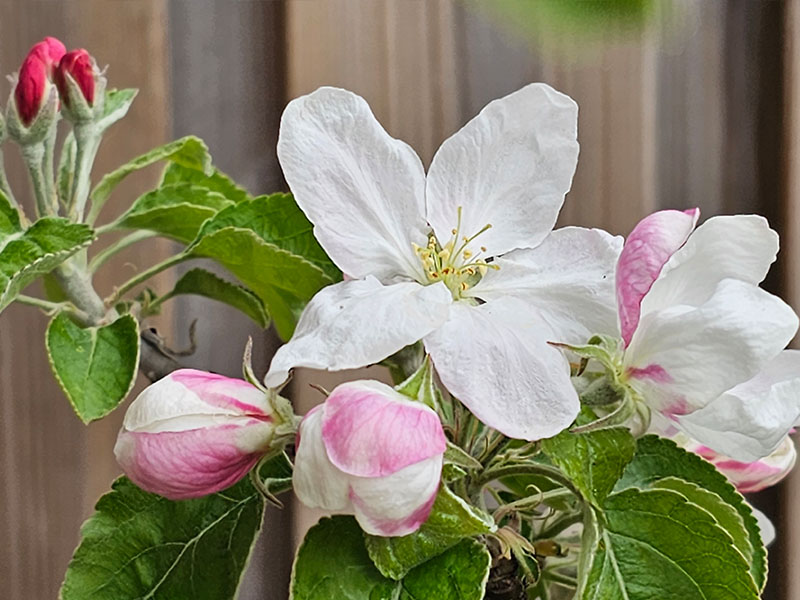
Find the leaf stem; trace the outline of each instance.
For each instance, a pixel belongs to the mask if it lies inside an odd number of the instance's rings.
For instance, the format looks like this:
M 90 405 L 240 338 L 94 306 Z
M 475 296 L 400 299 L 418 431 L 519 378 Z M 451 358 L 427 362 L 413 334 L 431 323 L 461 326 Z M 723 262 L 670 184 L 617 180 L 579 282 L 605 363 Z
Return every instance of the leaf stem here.
M 123 237 L 108 246 L 93 257 L 89 264 L 88 268 L 90 273 L 94 273 L 107 261 L 122 250 L 140 241 L 154 237 L 158 234 L 154 232 L 145 230 L 138 230 Z M 95 233 L 101 233 L 101 227 Z
M 140 284 L 161 272 L 190 258 L 186 253 L 179 253 L 164 260 L 141 272 L 137 275 L 121 285 L 120 287 L 116 288 L 113 294 L 107 298 L 106 302 L 113 305 L 116 302 L 126 293 Z
M 537 539 L 552 539 L 569 527 L 582 521 L 582 513 L 578 512 L 576 513 L 566 513 L 557 518 L 553 523 L 539 532 L 536 536 Z
M 546 571 L 543 572 L 543 577 L 553 583 L 572 589 L 576 589 L 578 584 L 577 579 L 554 571 Z
M 71 314 L 82 323 L 89 324 L 92 320 L 88 314 L 74 306 L 71 302 L 65 302 L 57 303 L 34 297 L 20 294 L 14 299 L 21 304 L 39 308 L 49 315 L 53 314 L 60 311 L 65 311 Z
M 515 464 L 494 468 L 487 469 L 476 481 L 477 485 L 483 486 L 490 482 L 507 476 L 531 474 L 544 476 L 552 480 L 573 492 L 576 497 L 582 499 L 580 494 L 569 479 L 557 469 L 548 465 L 532 463 Z

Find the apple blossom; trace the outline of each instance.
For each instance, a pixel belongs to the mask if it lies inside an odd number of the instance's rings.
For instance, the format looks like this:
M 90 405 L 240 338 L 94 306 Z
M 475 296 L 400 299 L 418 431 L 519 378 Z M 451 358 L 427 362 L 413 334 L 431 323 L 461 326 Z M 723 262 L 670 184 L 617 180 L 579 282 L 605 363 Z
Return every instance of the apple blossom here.
M 87 104 L 91 107 L 94 103 L 95 85 L 95 79 L 97 75 L 97 68 L 91 55 L 85 49 L 76 49 L 65 54 L 59 63 L 54 78 L 61 97 L 67 107 L 71 107 L 70 90 L 66 80 L 68 76 L 73 79 Z
M 397 536 L 412 533 L 427 519 L 438 491 L 446 442 L 442 426 L 436 413 L 424 404 L 412 401 L 383 383 L 365 380 L 346 383 L 334 389 L 323 404 L 312 409 L 303 419 L 298 433 L 293 481 L 295 492 L 304 504 L 343 514 L 353 514 L 366 533 L 384 536 Z
M 619 258 L 616 281 L 624 353 L 618 359 L 619 379 L 653 410 L 653 429 L 669 436 L 681 430 L 701 444 L 741 462 L 751 463 L 773 453 L 800 416 L 800 352 L 782 351 L 797 330 L 798 320 L 793 310 L 781 300 L 758 287 L 778 253 L 778 237 L 763 218 L 751 215 L 713 217 L 693 231 L 699 213 L 695 211 L 660 211 L 644 219 L 631 233 Z
M 204 496 L 228 487 L 246 475 L 270 449 L 275 429 L 275 419 L 265 393 L 247 382 L 191 369 L 183 369 L 174 372 L 145 389 L 128 408 L 114 450 L 118 462 L 127 476 L 141 488 L 175 500 Z
M 13 94 L 17 112 L 22 123 L 25 127 L 29 127 L 37 117 L 52 88 L 52 80 L 55 68 L 66 50 L 63 44 L 55 38 L 48 37 L 33 46 L 24 60 L 19 72 Z
M 348 279 L 319 291 L 300 318 L 294 337 L 276 353 L 265 381 L 271 387 L 280 385 L 297 365 L 336 371 L 375 363 L 422 339 L 445 386 L 485 423 L 512 437 L 532 440 L 552 436 L 571 423 L 580 408 L 566 359 L 549 341 L 583 343 L 593 333 L 615 333 L 617 329 L 613 305 L 613 269 L 622 241 L 600 230 L 572 227 L 551 231 L 571 182 L 577 159 L 577 106 L 570 98 L 543 84 L 531 84 L 486 106 L 481 113 L 441 145 L 426 176 L 420 160 L 408 145 L 387 135 L 361 97 L 341 89 L 323 88 L 291 102 L 283 115 L 278 146 L 279 159 L 297 203 L 313 224 L 316 238 Z

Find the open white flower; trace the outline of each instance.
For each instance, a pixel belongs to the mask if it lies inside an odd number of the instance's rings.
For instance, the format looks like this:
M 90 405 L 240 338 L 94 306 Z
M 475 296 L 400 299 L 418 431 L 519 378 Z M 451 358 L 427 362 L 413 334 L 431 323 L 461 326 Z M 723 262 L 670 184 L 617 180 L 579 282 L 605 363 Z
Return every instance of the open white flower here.
M 421 161 L 408 145 L 387 135 L 361 97 L 341 89 L 323 88 L 291 102 L 283 115 L 277 152 L 286 178 L 299 206 L 313 223 L 316 238 L 350 280 L 323 289 L 311 301 L 300 320 L 293 339 L 276 353 L 265 382 L 272 387 L 281 384 L 295 366 L 340 370 L 375 363 L 422 338 L 445 386 L 485 423 L 514 438 L 535 439 L 552 436 L 571 423 L 580 408 L 565 357 L 547 341 L 583 343 L 591 333 L 614 333 L 613 272 L 622 241 L 602 231 L 573 228 L 551 231 L 570 185 L 577 161 L 577 106 L 570 98 L 543 84 L 531 84 L 491 104 L 438 149 L 426 177 Z

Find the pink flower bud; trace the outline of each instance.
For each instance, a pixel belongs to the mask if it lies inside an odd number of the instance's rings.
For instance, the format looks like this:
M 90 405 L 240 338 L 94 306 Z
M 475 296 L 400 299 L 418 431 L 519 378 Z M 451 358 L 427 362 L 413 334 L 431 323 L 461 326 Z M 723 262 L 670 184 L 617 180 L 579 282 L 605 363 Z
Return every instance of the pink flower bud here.
M 343 384 L 334 389 L 325 402 L 308 413 L 300 425 L 293 481 L 296 494 L 306 505 L 344 514 L 353 514 L 366 533 L 384 536 L 399 536 L 415 532 L 429 515 L 439 487 L 446 440 L 439 418 L 428 406 L 410 400 L 387 385 L 374 381 L 357 381 Z
M 793 441 L 788 435 L 778 448 L 770 455 L 754 462 L 742 462 L 734 460 L 717 453 L 709 448 L 698 444 L 688 445 L 687 449 L 696 453 L 710 462 L 729 479 L 741 493 L 753 493 L 774 485 L 781 481 L 792 469 L 796 460 L 796 449 Z
M 33 46 L 24 60 L 19 72 L 14 94 L 17 111 L 23 124 L 28 128 L 37 116 L 48 93 L 55 68 L 65 52 L 65 46 L 56 38 L 48 37 Z
M 94 102 L 96 69 L 94 61 L 89 53 L 83 49 L 76 49 L 65 54 L 58 65 L 55 74 L 55 81 L 61 97 L 67 107 L 71 106 L 70 94 L 66 79 L 67 73 L 75 81 L 88 105 L 92 106 Z
M 175 500 L 204 496 L 229 487 L 247 474 L 270 448 L 275 426 L 271 408 L 264 393 L 248 382 L 194 370 L 186 369 L 177 371 L 145 389 L 128 408 L 114 451 L 118 462 L 127 476 L 141 488 Z

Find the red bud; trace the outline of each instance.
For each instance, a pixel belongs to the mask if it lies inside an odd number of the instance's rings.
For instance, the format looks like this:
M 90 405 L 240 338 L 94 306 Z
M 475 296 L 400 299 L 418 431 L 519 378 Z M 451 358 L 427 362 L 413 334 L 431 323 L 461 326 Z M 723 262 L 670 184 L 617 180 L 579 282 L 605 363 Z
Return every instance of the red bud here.
M 17 110 L 24 125 L 29 126 L 40 110 L 47 88 L 48 78 L 53 76 L 55 68 L 65 53 L 65 46 L 57 38 L 48 37 L 33 46 L 26 57 L 19 72 L 19 78 L 14 93 Z
M 66 105 L 70 106 L 69 91 L 66 80 L 67 72 L 78 85 L 89 106 L 93 105 L 95 89 L 95 65 L 90 55 L 85 49 L 77 49 L 66 53 L 61 59 L 56 70 L 54 79 L 62 99 Z

